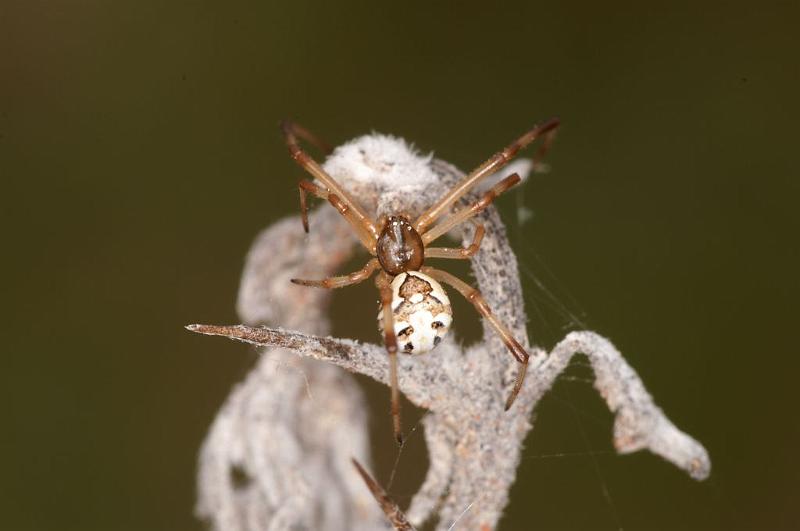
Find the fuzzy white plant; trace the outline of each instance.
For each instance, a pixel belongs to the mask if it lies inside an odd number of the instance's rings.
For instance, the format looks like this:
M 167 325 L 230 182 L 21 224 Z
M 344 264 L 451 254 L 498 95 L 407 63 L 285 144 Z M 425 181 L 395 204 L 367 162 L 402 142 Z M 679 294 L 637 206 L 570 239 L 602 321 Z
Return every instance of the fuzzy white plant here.
M 204 443 L 199 460 L 197 513 L 219 530 L 296 529 L 354 530 L 386 528 L 389 524 L 351 464 L 351 458 L 370 464 L 365 400 L 350 376 L 335 366 L 388 383 L 389 365 L 384 346 L 327 337 L 330 325 L 326 314 L 331 292 L 291 284 L 288 279 L 329 277 L 352 256 L 355 241 L 348 226 L 327 203 L 312 213 L 310 236 L 303 234 L 298 216 L 279 221 L 260 234 L 249 254 L 240 289 L 238 311 L 246 326 L 190 325 L 190 331 L 224 336 L 265 347 L 260 361 L 243 382 L 237 385 L 220 411 Z M 423 423 L 430 464 L 424 481 L 407 511 L 409 522 L 417 527 L 437 514 L 437 529 L 448 529 L 457 518 L 459 529 L 494 529 L 501 517 L 517 472 L 524 440 L 530 429 L 533 409 L 577 352 L 586 355 L 595 372 L 595 387 L 616 416 L 612 439 L 620 454 L 647 448 L 700 480 L 708 476 L 711 464 L 703 446 L 676 427 L 655 404 L 637 375 L 610 341 L 592 332 L 571 332 L 549 353 L 529 343 L 517 262 L 497 212 L 491 207 L 479 215 L 487 230 L 481 248 L 471 261 L 477 285 L 494 312 L 531 355 L 527 378 L 514 406 L 507 412 L 503 409 L 518 366 L 494 332 L 485 324 L 483 340 L 464 349 L 450 338 L 424 357 L 399 357 L 399 388 L 412 403 L 429 411 Z M 400 139 L 372 133 L 337 148 L 323 166 L 372 216 L 403 212 L 415 217 L 465 174 L 447 163 L 419 153 Z M 484 188 L 513 171 L 527 175 L 531 162 L 521 160 L 489 179 Z M 466 245 L 471 241 L 473 227 L 467 226 L 461 235 Z

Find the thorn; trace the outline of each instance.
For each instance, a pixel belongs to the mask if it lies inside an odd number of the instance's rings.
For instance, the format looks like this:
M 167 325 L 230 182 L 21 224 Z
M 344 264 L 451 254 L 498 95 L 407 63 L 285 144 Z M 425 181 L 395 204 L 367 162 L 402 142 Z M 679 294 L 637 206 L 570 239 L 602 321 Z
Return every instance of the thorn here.
M 309 287 L 324 287 L 324 284 L 319 281 L 302 279 L 293 279 L 289 280 L 294 284 Z
M 217 336 L 225 336 L 234 339 L 239 339 L 239 335 L 236 334 L 242 326 L 243 325 L 233 325 L 229 326 L 223 325 L 195 324 L 185 325 L 185 329 L 192 332 L 206 335 Z
M 394 528 L 398 531 L 414 531 L 414 527 L 409 523 L 405 515 L 390 496 L 360 464 L 355 458 L 351 458 L 352 463 L 384 513 Z
M 351 457 L 351 462 L 355 467 L 361 476 L 363 477 L 368 475 L 365 470 L 357 460 L 353 457 Z
M 190 324 L 185 326 L 185 329 L 192 332 L 207 335 L 220 335 L 219 330 L 218 332 L 219 327 L 214 325 L 200 324 Z

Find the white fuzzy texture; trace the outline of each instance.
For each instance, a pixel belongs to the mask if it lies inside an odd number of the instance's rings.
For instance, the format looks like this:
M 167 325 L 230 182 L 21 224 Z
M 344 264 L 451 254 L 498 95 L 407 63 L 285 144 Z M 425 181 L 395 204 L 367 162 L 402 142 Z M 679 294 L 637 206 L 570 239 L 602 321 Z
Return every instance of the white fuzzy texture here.
M 414 147 L 401 138 L 388 135 L 373 134 L 359 137 L 336 148 L 324 163 L 324 169 L 333 177 L 343 183 L 376 186 L 382 190 L 409 187 L 425 186 L 436 180 L 430 166 L 432 154 L 420 155 Z

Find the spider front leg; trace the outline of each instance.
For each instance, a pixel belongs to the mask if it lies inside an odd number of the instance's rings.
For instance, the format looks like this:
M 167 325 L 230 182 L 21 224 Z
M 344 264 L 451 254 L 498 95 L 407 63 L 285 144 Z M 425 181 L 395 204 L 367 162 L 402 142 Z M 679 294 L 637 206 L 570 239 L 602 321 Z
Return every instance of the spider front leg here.
M 346 219 L 356 231 L 361 241 L 370 252 L 374 252 L 374 245 L 379 235 L 378 229 L 362 208 L 356 203 L 334 178 L 324 171 L 320 165 L 300 147 L 297 137 L 314 138 L 309 132 L 289 121 L 283 121 L 280 126 L 284 135 L 287 147 L 293 159 L 310 174 L 323 184 L 325 188 L 317 186 L 312 183 L 304 189 L 301 183 L 301 208 L 304 213 L 304 229 L 308 228 L 304 192 L 307 191 L 329 200 Z
M 281 125 L 282 128 L 288 128 L 292 134 L 310 143 L 326 155 L 329 155 L 333 150 L 330 144 L 329 144 L 307 129 L 296 123 L 288 120 L 285 120 Z
M 291 279 L 291 282 L 299 285 L 329 289 L 334 289 L 357 284 L 367 279 L 379 268 L 380 264 L 377 258 L 373 258 L 360 270 L 346 275 L 327 278 L 320 280 Z
M 468 301 L 472 303 L 480 315 L 485 318 L 498 334 L 511 354 L 521 365 L 513 388 L 506 402 L 505 410 L 509 409 L 514 402 L 522 386 L 527 369 L 529 355 L 526 351 L 513 336 L 506 326 L 501 323 L 492 312 L 479 291 L 451 274 L 431 267 L 423 267 L 420 271 L 439 281 L 450 285 L 462 294 Z
M 422 235 L 423 242 L 426 246 L 453 228 L 476 215 L 484 210 L 500 195 L 521 181 L 521 177 L 515 173 L 503 179 L 485 193 L 477 200 L 469 206 L 463 208 L 449 216 Z
M 559 119 L 553 118 L 541 125 L 535 126 L 514 141 L 501 151 L 497 153 L 466 176 L 425 212 L 418 217 L 414 224 L 416 231 L 423 233 L 437 219 L 442 215 L 460 198 L 479 182 L 483 179 L 494 173 L 514 158 L 519 151 L 539 138 L 544 136 L 543 144 L 534 155 L 534 165 L 538 164 L 552 143 L 556 129 L 560 123 Z
M 347 203 L 342 200 L 339 196 L 307 180 L 301 180 L 298 185 L 300 193 L 301 214 L 303 226 L 306 233 L 309 229 L 307 211 L 306 193 L 310 193 L 315 196 L 321 199 L 326 200 L 348 221 L 355 230 L 358 238 L 365 247 L 371 254 L 375 255 L 375 245 L 377 240 L 366 226 L 362 224 L 360 219 Z
M 393 427 L 395 438 L 401 446 L 403 442 L 403 438 L 401 426 L 399 389 L 398 385 L 397 366 L 397 352 L 398 348 L 397 339 L 394 329 L 394 320 L 391 306 L 392 300 L 391 280 L 387 274 L 382 271 L 376 278 L 376 285 L 380 291 L 383 325 L 384 341 L 389 358 L 390 372 L 391 402 L 391 413 L 393 421 Z

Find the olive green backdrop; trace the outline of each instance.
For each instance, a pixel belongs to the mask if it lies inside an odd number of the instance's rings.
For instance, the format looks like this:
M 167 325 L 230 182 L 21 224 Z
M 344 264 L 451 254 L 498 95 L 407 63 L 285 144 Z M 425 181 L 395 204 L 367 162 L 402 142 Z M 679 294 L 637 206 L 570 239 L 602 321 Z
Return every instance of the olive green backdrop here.
M 0 528 L 12 530 L 200 530 L 193 516 L 195 455 L 218 406 L 255 360 L 256 351 L 232 342 L 190 335 L 181 328 L 188 322 L 235 322 L 234 302 L 244 254 L 257 230 L 297 210 L 296 183 L 302 172 L 289 160 L 276 128 L 279 119 L 292 116 L 335 144 L 373 130 L 398 134 L 468 170 L 538 120 L 559 115 L 564 124 L 549 161 L 553 170 L 499 201 L 524 267 L 532 337 L 549 346 L 574 325 L 567 311 L 615 342 L 674 421 L 706 444 L 713 461 L 712 478 L 699 484 L 650 454 L 616 456 L 611 449 L 611 419 L 578 363 L 541 405 L 501 529 L 788 529 L 800 527 L 797 312 L 797 162 L 799 70 L 796 8 L 742 1 L 720 5 L 586 2 L 520 2 L 493 8 L 462 3 L 250 2 L 6 1 L 0 7 L 0 176 L 2 180 L 2 351 L 0 361 Z M 374 293 L 366 285 L 336 295 L 337 334 L 374 341 Z M 374 403 L 376 473 L 385 483 L 395 457 L 386 416 L 386 389 L 364 382 Z M 427 466 L 418 433 L 403 456 L 394 495 L 405 505 Z M 533 219 L 519 223 L 520 207 L 533 211 Z

